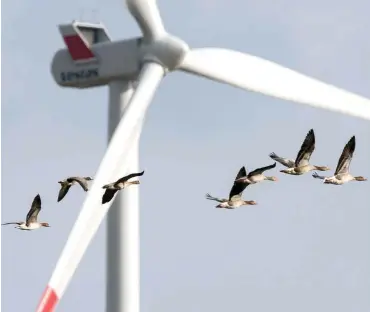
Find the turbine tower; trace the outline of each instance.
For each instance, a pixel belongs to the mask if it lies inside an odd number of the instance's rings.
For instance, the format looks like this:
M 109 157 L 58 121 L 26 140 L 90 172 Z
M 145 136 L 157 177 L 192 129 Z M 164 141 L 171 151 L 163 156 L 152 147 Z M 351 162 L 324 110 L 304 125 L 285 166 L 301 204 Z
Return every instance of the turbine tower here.
M 52 62 L 52 74 L 56 83 L 63 87 L 86 88 L 109 85 L 109 145 L 95 176 L 91 189 L 87 194 L 82 208 L 54 270 L 37 309 L 38 312 L 52 312 L 64 293 L 90 242 L 113 202 L 101 205 L 103 190 L 101 186 L 126 174 L 139 170 L 138 159 L 138 143 L 146 111 L 157 88 L 163 77 L 173 71 L 179 70 L 238 87 L 247 90 L 360 118 L 370 120 L 370 100 L 311 78 L 274 63 L 255 56 L 220 48 L 204 48 L 192 49 L 182 40 L 168 33 L 164 27 L 155 0 L 126 0 L 128 8 L 140 27 L 143 36 L 126 40 L 112 41 L 103 25 L 75 21 L 59 26 L 66 48 L 57 51 Z M 108 215 L 107 256 L 107 304 L 106 308 L 108 312 L 139 312 L 140 299 L 139 294 L 139 205 L 138 188 L 132 187 L 118 194 Z

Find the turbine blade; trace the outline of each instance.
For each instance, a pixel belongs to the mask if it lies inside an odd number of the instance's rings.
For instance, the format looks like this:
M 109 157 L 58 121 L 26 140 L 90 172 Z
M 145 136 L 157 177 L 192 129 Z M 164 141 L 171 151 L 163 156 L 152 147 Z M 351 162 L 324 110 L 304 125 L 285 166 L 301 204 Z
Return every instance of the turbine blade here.
M 250 55 L 230 50 L 217 48 L 202 48 L 189 51 L 184 59 L 182 64 L 178 69 L 195 74 L 244 89 L 283 99 L 333 111 L 365 119 L 370 120 L 370 100 L 304 75 L 269 61 Z
M 101 188 L 107 181 L 111 181 L 112 177 L 115 173 L 117 166 L 123 163 L 122 172 L 127 170 L 128 163 L 124 162 L 130 155 L 130 149 L 138 138 L 141 124 L 145 113 L 160 82 L 164 75 L 164 70 L 160 65 L 153 63 L 147 63 L 143 67 L 137 88 L 134 93 L 128 106 L 110 141 L 107 150 L 97 171 L 90 190 L 87 194 L 81 211 L 74 225 L 52 275 L 47 288 L 36 311 L 41 312 L 52 312 L 64 293 L 89 244 L 105 216 L 113 201 L 102 206 L 100 201 L 105 190 Z
M 144 37 L 144 39 L 149 41 L 157 39 L 162 36 L 166 33 L 164 28 L 160 14 L 157 5 L 156 0 L 126 0 L 127 7 L 139 25 Z

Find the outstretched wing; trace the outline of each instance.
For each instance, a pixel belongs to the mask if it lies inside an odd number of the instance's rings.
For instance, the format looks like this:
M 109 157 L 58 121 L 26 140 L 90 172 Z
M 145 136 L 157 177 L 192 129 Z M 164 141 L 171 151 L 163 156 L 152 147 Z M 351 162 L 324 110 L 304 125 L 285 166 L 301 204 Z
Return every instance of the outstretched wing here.
M 139 173 L 133 173 L 123 177 L 116 181 L 116 184 L 125 182 L 126 181 L 130 179 L 138 176 L 142 176 L 144 173 L 144 171 L 143 171 Z
M 295 166 L 295 162 L 293 160 L 281 157 L 280 157 L 276 154 L 273 152 L 269 154 L 269 157 L 283 165 L 289 168 L 293 168 Z
M 0 225 L 10 225 L 13 224 L 20 225 L 24 222 L 6 222 L 8 223 L 3 223 Z
M 118 190 L 114 189 L 106 189 L 105 193 L 103 195 L 102 200 L 102 204 L 104 204 L 110 201 Z
M 61 188 L 58 195 L 58 200 L 56 201 L 60 202 L 65 196 L 68 192 L 71 186 L 71 185 L 66 184 L 62 184 L 61 187 Z
M 207 192 L 206 197 L 207 199 L 216 201 L 221 203 L 224 202 L 228 201 L 227 199 L 221 198 L 217 198 L 212 196 L 208 193 Z
M 28 225 L 33 222 L 37 222 L 37 217 L 41 209 L 41 198 L 39 194 L 37 194 L 34 199 L 32 203 L 31 207 L 26 217 L 26 226 L 30 226 Z
M 320 179 L 324 179 L 327 177 L 319 175 L 318 176 L 317 172 L 315 172 L 311 175 L 315 178 Z
M 240 179 L 238 178 L 246 177 L 247 175 L 246 169 L 244 165 L 243 167 L 241 167 L 236 176 L 235 180 Z
M 264 171 L 272 169 L 276 167 L 276 161 L 274 164 L 259 168 L 256 169 L 250 172 L 249 171 L 248 177 L 250 177 L 256 175 L 262 174 Z
M 78 177 L 71 177 L 70 179 L 73 181 L 75 181 L 82 187 L 85 192 L 89 191 L 88 190 L 88 183 L 85 179 Z
M 231 198 L 237 195 L 241 197 L 241 195 L 245 189 L 249 184 L 250 183 L 235 182 L 234 183 L 230 191 L 229 196 L 229 200 L 231 200 Z
M 240 195 L 240 197 L 242 193 L 249 184 L 250 183 L 235 182 L 235 180 L 229 194 L 229 199 L 230 201 L 232 197 L 236 195 Z M 235 179 L 236 180 L 242 177 L 246 177 L 247 175 L 245 167 L 243 166 L 239 171 Z
M 309 163 L 310 158 L 315 148 L 315 135 L 313 129 L 310 129 L 307 134 L 296 157 L 295 164 L 296 167 L 308 165 Z
M 353 136 L 347 143 L 344 148 L 340 157 L 335 171 L 335 175 L 348 173 L 349 171 L 350 164 L 355 150 L 356 141 L 355 140 L 355 136 Z

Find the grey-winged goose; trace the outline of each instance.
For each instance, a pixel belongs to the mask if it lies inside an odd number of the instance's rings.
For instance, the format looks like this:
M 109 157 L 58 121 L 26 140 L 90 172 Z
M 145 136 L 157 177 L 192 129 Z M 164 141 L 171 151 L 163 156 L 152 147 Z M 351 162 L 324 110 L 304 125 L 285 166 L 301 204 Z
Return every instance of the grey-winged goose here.
M 241 196 L 247 185 L 243 183 L 236 183 L 234 180 L 234 183 L 230 191 L 229 195 L 229 199 L 221 198 L 214 197 L 207 193 L 206 196 L 207 199 L 216 201 L 221 203 L 214 207 L 219 208 L 234 209 L 244 205 L 256 205 L 257 203 L 258 202 L 252 200 L 248 201 L 242 199 Z M 244 165 L 238 172 L 238 173 L 235 179 L 236 180 L 245 176 L 246 176 L 246 171 Z
M 288 168 L 280 171 L 280 172 L 292 175 L 301 175 L 313 170 L 326 171 L 331 169 L 325 166 L 311 165 L 309 162 L 312 154 L 315 148 L 315 137 L 314 130 L 312 129 L 308 131 L 308 132 L 304 140 L 298 153 L 295 161 L 285 158 L 277 156 L 275 153 L 271 153 L 269 156 L 274 160 L 278 162 Z
M 68 177 L 67 179 L 60 181 L 57 182 L 61 185 L 61 187 L 58 195 L 58 199 L 57 201 L 59 202 L 65 197 L 69 190 L 71 186 L 76 184 L 77 183 L 81 186 L 84 191 L 87 192 L 88 190 L 88 181 L 92 181 L 94 179 L 90 177 Z
M 39 213 L 41 209 L 41 199 L 39 194 L 37 194 L 34 199 L 32 203 L 31 207 L 26 217 L 26 221 L 13 222 L 3 223 L 2 225 L 16 224 L 18 226 L 14 227 L 17 228 L 21 230 L 34 230 L 43 227 L 50 227 L 49 223 L 43 222 L 38 222 L 37 219 Z
M 138 176 L 142 176 L 145 172 L 143 171 L 139 173 L 133 173 L 125 176 L 112 183 L 103 186 L 102 188 L 106 190 L 102 198 L 102 204 L 104 204 L 108 202 L 112 199 L 116 192 L 130 185 L 136 184 L 140 184 L 140 181 L 136 180 L 137 181 L 127 181 L 130 179 Z
M 272 169 L 276 167 L 276 161 L 274 164 L 259 168 L 256 169 L 250 172 L 244 176 L 235 180 L 236 183 L 245 183 L 247 187 L 250 184 L 255 184 L 262 181 L 266 180 L 273 181 L 278 181 L 277 177 L 271 176 L 265 176 L 263 173 L 267 170 L 268 170 Z M 243 167 L 244 169 L 245 171 L 245 167 Z
M 334 175 L 330 177 L 321 176 L 314 172 L 313 175 L 314 178 L 323 179 L 325 184 L 341 185 L 351 181 L 367 181 L 367 179 L 362 176 L 354 176 L 349 173 L 349 168 L 352 160 L 356 145 L 355 136 L 353 136 L 346 144 L 338 161 L 336 169 Z

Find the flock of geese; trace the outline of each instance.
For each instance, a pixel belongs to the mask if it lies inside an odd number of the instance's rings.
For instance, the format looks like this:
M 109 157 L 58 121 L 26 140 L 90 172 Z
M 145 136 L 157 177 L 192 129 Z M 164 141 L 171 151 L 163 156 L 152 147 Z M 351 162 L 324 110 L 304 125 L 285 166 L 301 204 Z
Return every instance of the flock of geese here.
M 37 194 L 34 199 L 25 221 L 11 222 L 1 224 L 6 225 L 13 224 L 17 226 L 15 228 L 22 230 L 33 230 L 38 229 L 42 227 L 50 227 L 49 223 L 45 222 L 38 222 L 38 215 L 41 210 L 41 198 L 39 194 Z M 143 172 L 129 174 L 121 178 L 114 182 L 107 184 L 102 187 L 105 191 L 102 197 L 102 204 L 110 202 L 116 193 L 117 191 L 121 190 L 130 185 L 139 184 L 141 183 L 138 180 L 130 181 L 129 180 L 135 177 L 141 176 L 145 173 Z M 72 185 L 79 184 L 86 193 L 89 189 L 88 185 L 88 181 L 92 181 L 94 179 L 90 177 L 69 177 L 64 180 L 58 182 L 61 186 L 58 196 L 57 202 L 59 202 L 65 197 L 69 190 Z
M 246 170 L 244 166 L 239 170 L 229 194 L 229 198 L 220 198 L 214 197 L 207 193 L 206 196 L 207 199 L 219 202 L 216 208 L 234 209 L 244 205 L 255 205 L 258 203 L 253 200 L 246 200 L 242 199 L 242 194 L 248 185 L 255 184 L 265 180 L 274 181 L 279 180 L 273 176 L 265 176 L 263 172 L 275 168 L 277 162 L 288 168 L 279 171 L 291 175 L 302 175 L 311 171 L 327 171 L 331 169 L 326 166 L 310 165 L 310 159 L 315 147 L 315 138 L 314 129 L 308 131 L 295 160 L 281 157 L 274 153 L 269 155 L 275 162 L 274 164 L 259 168 L 252 171 L 247 174 Z M 351 181 L 368 181 L 362 176 L 354 176 L 349 173 L 349 167 L 355 150 L 356 142 L 354 135 L 346 144 L 339 158 L 335 172 L 333 176 L 326 177 L 314 172 L 312 176 L 317 179 L 322 179 L 324 184 L 342 185 Z
M 242 194 L 248 185 L 258 183 L 265 180 L 274 181 L 279 180 L 273 176 L 265 176 L 264 172 L 276 167 L 276 161 L 288 168 L 279 171 L 291 175 L 302 175 L 311 171 L 327 171 L 331 168 L 310 164 L 310 159 L 315 147 L 315 135 L 313 129 L 308 131 L 295 160 L 281 157 L 274 153 L 269 155 L 275 162 L 274 164 L 259 168 L 247 173 L 244 166 L 240 169 L 233 183 L 228 199 L 214 197 L 209 194 L 205 194 L 207 199 L 219 202 L 216 208 L 234 209 L 244 205 L 257 205 L 256 201 L 242 199 Z M 356 143 L 354 135 L 345 146 L 339 159 L 337 165 L 334 175 L 329 177 L 321 176 L 314 172 L 312 176 L 315 178 L 324 180 L 323 183 L 327 184 L 342 185 L 351 181 L 367 181 L 367 179 L 361 176 L 354 176 L 349 173 L 349 169 L 355 148 Z M 32 230 L 44 227 L 49 227 L 49 224 L 45 222 L 38 222 L 38 215 L 41 209 L 41 198 L 38 193 L 33 201 L 25 221 L 3 223 L 2 225 L 15 224 L 17 229 L 24 230 Z M 144 171 L 137 173 L 132 173 L 123 177 L 112 183 L 107 184 L 102 187 L 105 191 L 102 197 L 102 204 L 110 202 L 118 190 L 119 191 L 130 185 L 141 184 L 139 180 L 129 181 L 130 179 L 143 175 Z M 61 186 L 57 201 L 60 202 L 66 195 L 72 185 L 79 184 L 86 193 L 88 190 L 88 182 L 94 179 L 90 177 L 70 177 L 66 179 L 58 182 Z

